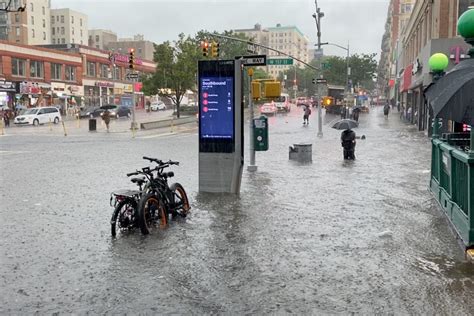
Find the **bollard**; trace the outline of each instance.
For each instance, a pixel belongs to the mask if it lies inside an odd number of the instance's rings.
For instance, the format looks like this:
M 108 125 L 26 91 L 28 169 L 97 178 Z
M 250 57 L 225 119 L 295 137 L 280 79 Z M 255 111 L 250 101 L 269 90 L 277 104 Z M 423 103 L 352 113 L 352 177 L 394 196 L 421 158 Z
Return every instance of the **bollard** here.
M 169 132 L 173 133 L 174 131 L 174 116 L 172 117 L 171 126 L 171 131 Z
M 131 131 L 132 129 L 132 138 L 135 138 L 135 126 L 132 126 Z
M 80 128 L 80 118 L 78 114 L 77 117 L 77 128 Z
M 4 119 L 0 118 L 1 134 L 0 135 L 4 135 L 4 127 L 3 120 Z
M 64 132 L 64 136 L 67 136 L 67 133 L 65 125 L 63 119 L 62 122 L 61 120 Z
M 52 125 L 51 118 L 49 118 L 49 130 L 52 131 Z

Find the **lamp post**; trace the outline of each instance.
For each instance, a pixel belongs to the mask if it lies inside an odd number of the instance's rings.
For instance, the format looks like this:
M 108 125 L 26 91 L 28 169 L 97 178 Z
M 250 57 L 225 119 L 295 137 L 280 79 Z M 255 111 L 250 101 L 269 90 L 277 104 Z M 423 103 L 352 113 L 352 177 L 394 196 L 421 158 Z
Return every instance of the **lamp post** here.
M 324 13 L 320 11 L 320 8 L 318 7 L 317 0 L 315 0 L 315 4 L 316 12 L 312 16 L 315 20 L 318 42 L 317 46 L 318 48 L 318 52 L 322 51 L 321 50 L 321 18 L 324 17 Z M 318 107 L 318 132 L 317 136 L 320 137 L 324 136 L 323 135 L 322 128 L 322 97 L 320 94 L 319 98 Z M 319 70 L 321 73 L 321 55 L 319 58 Z
M 448 58 L 445 54 L 441 53 L 435 53 L 430 57 L 429 61 L 429 65 L 432 71 L 433 79 L 434 83 L 435 82 L 444 75 L 444 71 L 447 67 L 449 63 L 449 59 Z M 439 118 L 435 117 L 433 123 L 433 129 L 432 138 L 437 139 L 435 138 L 439 138 Z
M 321 45 L 329 45 L 337 47 L 342 49 L 346 51 L 347 52 L 346 61 L 346 83 L 345 87 L 346 101 L 347 102 L 348 97 L 350 93 L 349 85 L 350 67 L 349 61 L 350 55 L 350 49 L 349 42 L 348 40 L 347 48 L 337 44 L 331 43 L 325 42 L 327 43 L 321 43 Z M 348 104 L 344 105 L 347 106 L 347 105 Z

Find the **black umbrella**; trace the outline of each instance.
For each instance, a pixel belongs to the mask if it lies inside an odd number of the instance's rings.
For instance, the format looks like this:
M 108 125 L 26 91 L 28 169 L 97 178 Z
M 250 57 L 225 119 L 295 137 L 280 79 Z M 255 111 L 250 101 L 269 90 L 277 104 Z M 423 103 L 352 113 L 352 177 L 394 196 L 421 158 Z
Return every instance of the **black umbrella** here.
M 343 119 L 334 123 L 331 127 L 336 129 L 341 130 L 351 129 L 357 127 L 358 127 L 358 122 L 355 121 L 350 119 Z
M 425 90 L 425 96 L 433 111 L 434 117 L 443 118 L 470 125 L 474 125 L 474 59 L 470 59 L 462 62 L 455 67 L 448 73 L 426 89 Z

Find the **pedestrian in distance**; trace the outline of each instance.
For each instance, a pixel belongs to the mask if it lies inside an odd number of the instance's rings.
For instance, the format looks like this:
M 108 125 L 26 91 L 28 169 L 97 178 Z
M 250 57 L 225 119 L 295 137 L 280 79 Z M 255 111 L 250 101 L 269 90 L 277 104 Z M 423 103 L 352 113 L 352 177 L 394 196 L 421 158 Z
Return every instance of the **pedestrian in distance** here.
M 304 109 L 303 122 L 303 124 L 308 124 L 309 126 L 309 117 L 311 114 L 311 110 L 309 106 L 307 104 Z
M 109 132 L 110 115 L 110 112 L 107 110 L 106 109 L 103 113 L 102 118 L 104 122 L 106 125 L 107 132 Z
M 383 108 L 385 118 L 388 119 L 389 112 L 390 110 L 390 106 L 388 102 L 387 102 L 384 107 L 384 110 Z
M 356 135 L 354 131 L 350 129 L 345 129 L 341 134 L 341 144 L 343 148 L 343 156 L 344 160 L 355 160 L 355 153 L 356 139 Z
M 353 121 L 354 119 L 357 123 L 358 121 L 360 112 L 360 108 L 358 107 L 357 107 L 353 109 L 352 113 Z
M 5 127 L 9 127 L 10 125 L 10 119 L 8 111 L 4 110 L 6 111 L 3 111 L 3 118 Z

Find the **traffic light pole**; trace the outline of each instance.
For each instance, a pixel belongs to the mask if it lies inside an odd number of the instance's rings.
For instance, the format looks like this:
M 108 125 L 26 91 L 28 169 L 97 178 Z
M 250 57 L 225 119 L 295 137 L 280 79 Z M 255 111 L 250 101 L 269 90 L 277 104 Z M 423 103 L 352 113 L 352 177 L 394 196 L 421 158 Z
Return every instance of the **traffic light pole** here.
M 134 83 L 139 79 L 132 79 L 132 120 L 131 127 L 133 134 L 137 128 L 137 125 L 135 112 L 136 102 L 135 89 L 135 85 Z
M 318 7 L 317 0 L 315 0 L 316 12 L 316 13 L 312 15 L 315 20 L 317 32 L 318 44 L 318 52 L 322 51 L 321 50 L 321 19 L 324 15 L 324 13 L 320 12 L 320 10 Z M 318 131 L 317 136 L 319 137 L 323 137 L 322 126 L 322 94 L 320 91 L 318 106 Z M 319 68 L 321 72 L 322 70 L 321 64 L 322 66 L 321 55 L 319 58 Z M 321 78 L 322 76 L 322 71 L 321 73 Z

